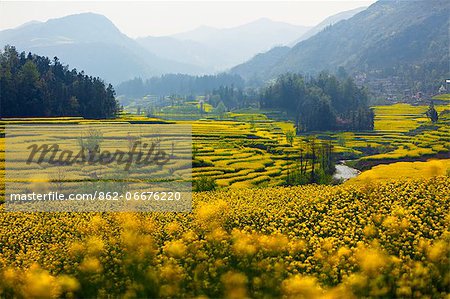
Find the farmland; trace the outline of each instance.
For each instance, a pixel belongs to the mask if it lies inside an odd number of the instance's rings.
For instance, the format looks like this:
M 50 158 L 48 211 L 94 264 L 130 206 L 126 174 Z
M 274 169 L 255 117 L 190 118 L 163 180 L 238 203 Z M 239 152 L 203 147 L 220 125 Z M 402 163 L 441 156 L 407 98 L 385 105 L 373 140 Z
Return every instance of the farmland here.
M 48 297 L 194 297 L 228 298 L 261 297 L 313 298 L 321 296 L 332 298 L 376 297 L 446 297 L 449 280 L 448 264 L 450 235 L 447 230 L 450 223 L 450 181 L 448 177 L 439 177 L 431 179 L 409 179 L 372 185 L 275 187 L 255 190 L 247 189 L 195 193 L 193 213 L 7 213 L 0 210 L 0 294 L 4 297 L 18 296 L 39 298 Z
M 229 298 L 260 297 L 313 298 L 325 296 L 331 298 L 385 297 L 445 297 L 448 292 L 450 201 L 449 159 L 425 161 L 433 157 L 447 158 L 450 147 L 448 115 L 442 115 L 438 123 L 433 124 L 423 116 L 424 107 L 404 105 L 376 107 L 375 132 L 319 132 L 297 136 L 290 143 L 286 133 L 294 129 L 292 123 L 273 120 L 261 113 L 230 113 L 218 119 L 206 118 L 173 121 L 127 114 L 118 119 L 97 121 L 78 118 L 24 119 L 8 120 L 7 124 L 99 124 L 113 127 L 121 124 L 144 125 L 174 123 L 192 126 L 193 155 L 192 181 L 211 177 L 219 190 L 193 193 L 193 213 L 22 213 L 6 212 L 3 204 L 0 208 L 0 297 L 14 296 L 42 298 L 72 297 L 225 297 Z M 354 159 L 353 163 L 370 169 L 344 184 L 336 186 L 316 185 L 281 187 L 288 173 L 297 163 L 299 151 L 306 148 L 312 136 L 319 142 L 332 142 L 337 157 Z M 183 169 L 173 168 L 174 173 L 183 176 Z M 447 107 L 441 105 L 436 107 L 440 113 Z M 4 160 L 4 141 L 0 157 Z
M 397 162 L 389 164 L 383 164 L 375 166 L 371 169 L 363 172 L 363 173 L 347 182 L 348 184 L 359 183 L 366 183 L 375 182 L 381 180 L 406 179 L 404 178 L 425 178 L 437 176 L 450 175 L 450 159 L 440 159 L 438 160 L 429 160 L 425 162 L 420 161 L 414 162 Z
M 332 138 L 337 141 L 336 147 L 336 151 L 344 157 L 352 159 L 358 159 L 359 168 L 366 169 L 381 163 L 390 163 L 403 160 L 423 160 L 435 156 L 440 156 L 445 158 L 449 158 L 450 140 L 450 117 L 448 113 L 443 113 L 439 122 L 434 124 L 427 119 L 424 114 L 427 108 L 426 106 L 414 106 L 406 104 L 398 104 L 389 106 L 380 106 L 374 107 L 375 115 L 375 130 L 372 132 L 359 132 L 331 134 Z M 442 112 L 449 109 L 449 105 L 441 105 L 436 107 L 437 111 Z M 329 138 L 330 134 L 318 134 L 318 138 Z
M 322 142 L 332 142 L 337 159 L 354 159 L 356 167 L 365 170 L 375 165 L 404 161 L 425 161 L 431 157 L 450 158 L 450 114 L 443 114 L 439 122 L 433 125 L 424 115 L 427 106 L 413 106 L 405 104 L 375 107 L 375 130 L 362 132 L 319 132 L 295 137 L 291 144 L 286 137 L 286 133 L 295 130 L 292 123 L 272 120 L 264 114 L 253 111 L 249 113 L 228 113 L 222 118 L 198 118 L 194 120 L 166 120 L 125 114 L 120 119 L 97 121 L 73 118 L 33 119 L 31 123 L 42 124 L 87 124 L 117 125 L 126 123 L 144 125 L 171 123 L 184 124 L 192 127 L 193 158 L 192 180 L 197 180 L 202 177 L 208 177 L 215 181 L 218 188 L 242 188 L 275 186 L 283 184 L 289 171 L 296 166 L 300 150 L 307 149 L 307 141 L 313 137 Z M 30 120 L 25 121 L 17 119 L 7 121 L 11 124 L 30 123 Z M 441 112 L 448 108 L 448 105 L 437 105 L 437 111 Z M 0 158 L 5 159 L 3 146 Z M 180 169 L 180 176 L 184 171 Z M 174 168 L 176 174 L 178 169 Z

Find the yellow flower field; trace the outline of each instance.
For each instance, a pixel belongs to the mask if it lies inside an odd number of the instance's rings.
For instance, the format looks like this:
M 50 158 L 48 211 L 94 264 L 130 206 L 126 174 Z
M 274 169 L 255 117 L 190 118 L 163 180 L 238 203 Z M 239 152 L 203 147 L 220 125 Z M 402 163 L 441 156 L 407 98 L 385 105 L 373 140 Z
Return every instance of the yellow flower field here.
M 385 106 L 375 106 L 374 111 L 376 116 L 375 119 L 375 130 L 382 131 L 407 131 L 413 129 L 417 127 L 421 124 L 426 123 L 428 120 L 425 114 L 428 106 L 412 106 L 414 105 L 400 103 L 400 104 L 389 105 Z M 446 105 L 437 105 L 435 109 L 439 112 L 450 108 Z
M 382 180 L 390 180 L 404 178 L 427 178 L 439 175 L 446 175 L 450 170 L 450 159 L 443 159 L 439 160 L 431 160 L 424 162 L 399 162 L 388 164 L 384 164 L 376 166 L 369 170 L 363 172 L 358 176 L 347 181 L 348 184 L 355 183 L 364 183 Z
M 293 124 L 235 114 L 233 120 L 176 121 L 192 125 L 194 161 L 202 162 L 192 169 L 192 180 L 206 176 L 213 179 L 222 191 L 200 192 L 193 195 L 194 213 L 9 213 L 0 203 L 0 297 L 37 298 L 91 298 L 95 297 L 152 298 L 225 298 L 444 298 L 449 296 L 450 274 L 449 264 L 450 184 L 448 159 L 424 162 L 403 162 L 377 166 L 340 186 L 275 187 L 282 182 L 308 136 L 297 136 L 290 147 L 284 133 L 293 130 Z M 316 133 L 317 138 L 332 141 L 337 155 L 349 153 L 364 160 L 388 160 L 448 153 L 450 148 L 448 116 L 431 128 L 429 122 L 420 116 L 424 107 L 395 105 L 377 108 L 376 132 Z M 100 123 L 158 123 L 162 120 L 124 115 L 121 119 L 106 121 L 92 121 L 73 118 L 35 119 L 31 122 L 52 124 L 65 123 L 79 124 Z M 0 138 L 0 161 L 5 161 L 4 138 Z M 183 165 L 173 165 L 173 172 L 183 174 Z M 4 196 L 4 186 L 1 186 L 0 201 Z M 18 119 L 9 123 L 24 123 Z
M 10 213 L 0 209 L 0 297 L 48 298 L 136 297 L 267 298 L 354 298 L 358 297 L 407 298 L 446 298 L 450 279 L 449 262 L 450 178 L 441 176 L 431 179 L 410 179 L 374 184 L 327 186 L 282 187 L 261 189 L 247 189 L 194 193 L 194 213 Z
M 312 136 L 302 135 L 295 137 L 291 146 L 286 139 L 286 132 L 295 130 L 292 122 L 284 122 L 268 119 L 261 114 L 243 114 L 235 113 L 230 115 L 233 119 L 221 120 L 203 119 L 199 120 L 171 121 L 126 114 L 117 119 L 97 121 L 78 118 L 18 119 L 10 120 L 5 124 L 22 124 L 26 123 L 47 124 L 95 124 L 110 125 L 127 123 L 132 124 L 172 123 L 192 125 L 193 152 L 195 156 L 192 180 L 206 176 L 215 180 L 219 188 L 249 188 L 280 185 L 285 181 L 287 172 L 298 162 L 299 150 L 305 149 L 305 140 Z M 357 132 L 315 132 L 314 136 L 325 141 L 330 140 L 339 159 L 359 159 L 363 163 L 377 163 L 378 161 L 389 160 L 393 162 L 404 159 L 419 159 L 425 156 L 430 158 L 438 155 L 442 158 L 448 158 L 450 150 L 450 119 L 448 115 L 442 116 L 437 124 L 433 124 L 424 116 L 427 106 L 415 106 L 407 104 L 398 104 L 394 105 L 375 107 L 375 131 Z M 174 165 L 173 169 L 176 174 L 184 175 L 185 170 L 179 165 Z M 0 161 L 4 160 L 4 146 L 0 137 Z M 440 104 L 435 107 L 440 112 L 450 107 Z

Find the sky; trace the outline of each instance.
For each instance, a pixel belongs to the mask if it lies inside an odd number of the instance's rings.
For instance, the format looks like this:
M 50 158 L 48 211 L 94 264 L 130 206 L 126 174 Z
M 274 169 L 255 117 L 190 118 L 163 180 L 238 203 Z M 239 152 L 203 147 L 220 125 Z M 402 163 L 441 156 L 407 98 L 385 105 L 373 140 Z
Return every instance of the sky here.
M 6 1 L 0 0 L 0 30 L 13 28 L 33 20 L 43 21 L 68 15 L 85 12 L 92 12 L 102 14 L 108 18 L 124 33 L 133 38 L 151 35 L 156 36 L 168 35 L 191 30 L 203 25 L 220 28 L 225 28 L 237 26 L 262 18 L 268 18 L 274 20 L 298 25 L 315 26 L 327 17 L 339 12 L 373 4 L 375 0 L 364 1 L 356 0 L 339 1 L 335 0 L 320 1 L 290 1 L 286 2 L 278 1 L 195 1 L 94 1 Z

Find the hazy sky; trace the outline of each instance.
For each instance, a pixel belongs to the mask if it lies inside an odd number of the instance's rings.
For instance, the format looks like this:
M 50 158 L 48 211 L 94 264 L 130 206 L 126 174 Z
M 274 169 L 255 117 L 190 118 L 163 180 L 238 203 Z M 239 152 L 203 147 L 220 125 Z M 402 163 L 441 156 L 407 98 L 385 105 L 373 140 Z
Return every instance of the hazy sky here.
M 45 21 L 49 19 L 82 12 L 96 12 L 106 16 L 124 33 L 131 37 L 153 35 L 157 36 L 176 33 L 193 29 L 201 25 L 205 25 L 222 28 L 240 25 L 264 17 L 293 24 L 313 26 L 317 24 L 325 18 L 338 12 L 372 4 L 376 0 L 364 1 L 302 1 L 276 2 L 248 1 L 244 2 L 238 1 L 202 1 L 198 2 L 186 1 L 140 1 L 136 2 L 114 1 L 76 1 L 6 1 L 0 0 L 0 30 L 15 27 L 32 20 Z

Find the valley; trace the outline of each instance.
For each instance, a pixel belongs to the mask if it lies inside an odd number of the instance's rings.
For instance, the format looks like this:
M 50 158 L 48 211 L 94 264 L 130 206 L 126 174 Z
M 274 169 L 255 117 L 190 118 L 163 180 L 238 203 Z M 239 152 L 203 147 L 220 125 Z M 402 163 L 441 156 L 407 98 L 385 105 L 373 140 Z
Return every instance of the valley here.
M 450 2 L 445 0 L 371 1 L 203 2 L 4 2 L 0 6 L 0 298 L 285 298 L 289 299 L 342 298 L 450 298 L 450 99 L 449 46 Z
M 214 183 L 214 189 L 272 187 L 286 184 L 287 175 L 298 167 L 300 153 L 310 150 L 309 143 L 312 137 L 318 142 L 331 142 L 335 162 L 341 159 L 352 160 L 346 164 L 364 172 L 359 176 L 364 178 L 371 168 L 379 169 L 377 165 L 403 162 L 401 172 L 381 177 L 381 180 L 393 180 L 404 177 L 417 178 L 415 170 L 418 163 L 413 161 L 426 161 L 432 159 L 450 159 L 450 113 L 444 113 L 439 122 L 434 124 L 425 116 L 426 106 L 412 106 L 405 104 L 391 106 L 375 106 L 375 130 L 363 132 L 313 132 L 296 136 L 291 144 L 287 138 L 288 132 L 294 131 L 293 122 L 284 122 L 271 119 L 261 110 L 248 111 L 240 113 L 227 113 L 219 116 L 214 111 L 199 113 L 184 109 L 184 114 L 162 114 L 160 118 L 152 118 L 125 113 L 117 119 L 102 121 L 74 118 L 17 119 L 4 121 L 2 125 L 20 124 L 51 125 L 67 124 L 76 125 L 127 123 L 140 125 L 145 124 L 184 124 L 192 127 L 193 154 L 192 182 L 194 186 L 196 181 L 206 177 Z M 444 163 L 436 173 L 424 171 L 425 178 L 433 175 L 446 174 L 450 168 Z M 449 111 L 447 105 L 436 105 L 437 112 Z M 0 152 L 0 159 L 4 160 L 4 147 Z M 182 175 L 183 169 L 173 171 Z M 174 120 L 173 117 L 184 119 L 192 120 Z

